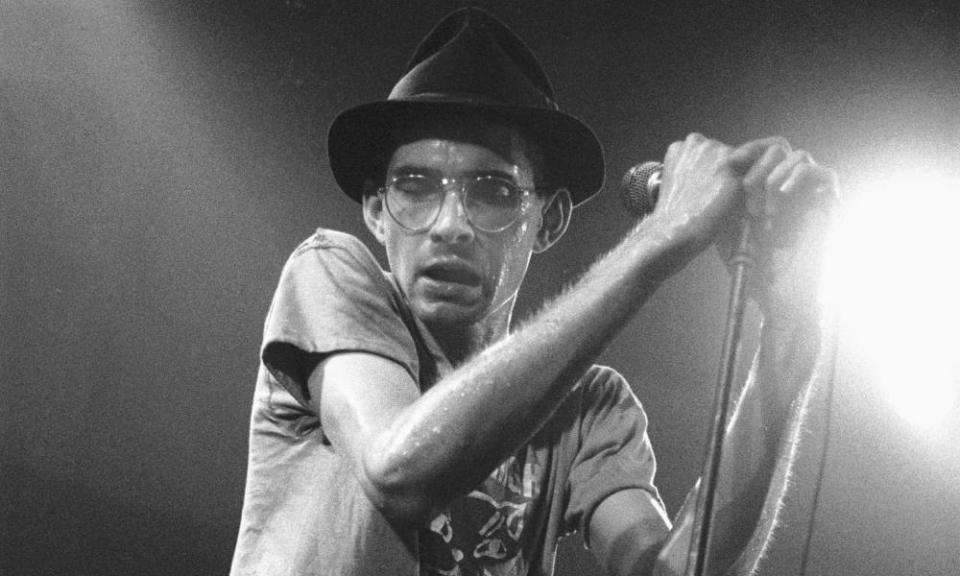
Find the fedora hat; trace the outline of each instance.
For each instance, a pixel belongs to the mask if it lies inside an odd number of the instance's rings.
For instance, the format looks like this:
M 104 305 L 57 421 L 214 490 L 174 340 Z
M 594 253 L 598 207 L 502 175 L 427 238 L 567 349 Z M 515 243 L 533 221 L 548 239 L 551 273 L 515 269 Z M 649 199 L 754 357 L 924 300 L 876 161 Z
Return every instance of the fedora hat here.
M 591 129 L 579 120 L 559 110 L 550 82 L 536 57 L 516 34 L 488 13 L 476 8 L 464 8 L 449 14 L 425 37 L 416 50 L 404 75 L 394 87 L 387 99 L 350 108 L 335 117 L 328 134 L 328 154 L 330 166 L 338 185 L 354 200 L 361 201 L 365 180 L 382 178 L 395 142 L 393 136 L 402 127 L 422 124 L 435 118 L 454 119 L 462 115 L 479 115 L 517 126 L 535 139 L 543 152 L 546 168 L 545 180 L 551 188 L 568 188 L 576 205 L 586 200 L 601 188 L 604 178 L 604 161 L 601 145 Z

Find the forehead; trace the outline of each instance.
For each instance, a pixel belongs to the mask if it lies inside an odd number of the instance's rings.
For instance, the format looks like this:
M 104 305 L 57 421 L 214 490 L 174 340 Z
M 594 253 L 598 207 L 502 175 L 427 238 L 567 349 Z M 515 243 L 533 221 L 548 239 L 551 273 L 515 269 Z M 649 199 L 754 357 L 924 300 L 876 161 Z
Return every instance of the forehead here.
M 463 171 L 478 170 L 495 170 L 514 173 L 518 176 L 533 177 L 534 161 L 531 157 L 532 145 L 517 128 L 502 123 L 472 118 L 465 118 L 436 122 L 431 122 L 407 127 L 398 131 L 395 135 L 393 151 L 389 161 L 388 171 L 404 165 Z
M 484 173 L 495 173 L 521 180 L 532 179 L 532 169 L 529 162 L 520 154 L 508 157 L 490 148 L 474 143 L 431 138 L 419 140 L 398 147 L 394 152 L 388 168 L 389 173 L 417 170 L 442 174 L 448 177 Z

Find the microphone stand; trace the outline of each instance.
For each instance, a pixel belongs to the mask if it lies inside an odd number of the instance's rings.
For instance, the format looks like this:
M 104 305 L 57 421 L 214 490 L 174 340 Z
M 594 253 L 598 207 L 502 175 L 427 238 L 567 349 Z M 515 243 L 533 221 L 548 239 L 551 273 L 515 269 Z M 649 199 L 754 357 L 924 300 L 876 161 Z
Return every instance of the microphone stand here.
M 722 351 L 720 370 L 715 392 L 714 415 L 706 457 L 705 472 L 698 495 L 685 576 L 705 576 L 707 554 L 711 547 L 713 506 L 719 475 L 721 457 L 730 407 L 730 399 L 739 356 L 744 313 L 746 304 L 745 289 L 747 269 L 755 265 L 749 246 L 751 223 L 744 217 L 737 242 L 736 250 L 731 263 L 734 267 L 728 306 L 728 316 Z

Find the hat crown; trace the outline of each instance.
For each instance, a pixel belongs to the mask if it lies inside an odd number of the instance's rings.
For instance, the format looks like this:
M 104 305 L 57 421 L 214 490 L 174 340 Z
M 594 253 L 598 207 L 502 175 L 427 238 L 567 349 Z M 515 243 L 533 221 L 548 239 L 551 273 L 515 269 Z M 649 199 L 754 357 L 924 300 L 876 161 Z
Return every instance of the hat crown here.
M 407 72 L 393 88 L 388 100 L 455 100 L 467 103 L 508 105 L 557 110 L 553 89 L 542 67 L 532 52 L 515 33 L 487 12 L 474 8 L 465 8 L 454 12 L 442 20 L 419 45 L 408 66 Z
M 582 203 L 598 191 L 604 180 L 603 148 L 589 126 L 558 109 L 551 84 L 535 55 L 518 36 L 493 16 L 478 8 L 465 8 L 453 12 L 438 23 L 418 46 L 404 74 L 387 99 L 360 105 L 341 112 L 334 120 L 328 132 L 328 159 L 337 184 L 352 198 L 359 201 L 370 182 L 382 181 L 398 133 L 408 127 L 455 122 L 458 115 L 479 115 L 486 120 L 497 120 L 519 128 L 540 146 L 543 154 L 542 179 L 549 187 L 567 187 L 576 205 Z

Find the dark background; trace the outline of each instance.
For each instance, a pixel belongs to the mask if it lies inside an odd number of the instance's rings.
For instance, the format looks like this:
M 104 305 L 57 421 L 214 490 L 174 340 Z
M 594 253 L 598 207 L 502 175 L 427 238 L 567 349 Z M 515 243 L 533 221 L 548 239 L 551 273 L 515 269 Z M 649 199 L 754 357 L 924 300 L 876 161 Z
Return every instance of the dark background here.
M 281 265 L 291 250 L 317 226 L 336 227 L 368 240 L 356 206 L 338 192 L 325 162 L 325 129 L 339 109 L 386 95 L 418 41 L 442 15 L 465 2 L 280 1 L 188 2 L 0 0 L 0 541 L 0 575 L 223 574 L 229 567 L 243 497 L 248 417 L 262 323 Z M 669 142 L 696 130 L 732 143 L 778 132 L 840 171 L 842 181 L 856 182 L 904 147 L 957 167 L 960 149 L 960 22 L 954 2 L 729 1 L 701 2 L 479 2 L 509 23 L 542 58 L 565 108 L 594 126 L 608 153 L 608 182 L 640 160 L 661 157 Z M 946 576 L 960 574 L 960 419 L 955 408 L 937 434 L 921 434 L 898 417 L 874 389 L 857 360 L 841 351 L 832 422 L 826 423 L 823 397 L 806 438 L 784 524 L 762 573 L 798 575 L 807 549 L 807 574 Z M 726 274 L 709 254 L 665 286 L 602 357 L 629 377 L 652 419 L 650 429 L 660 460 L 659 482 L 672 515 L 698 473 L 711 407 L 725 300 Z M 577 211 L 571 231 L 550 254 L 535 259 L 517 311 L 521 318 L 610 247 L 632 225 L 609 190 Z M 558 574 L 596 574 L 596 566 L 576 538 L 562 544 Z M 821 496 L 811 524 L 812 498 L 826 429 L 830 430 Z

